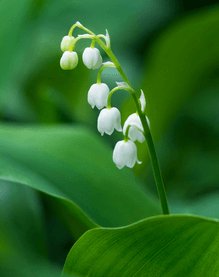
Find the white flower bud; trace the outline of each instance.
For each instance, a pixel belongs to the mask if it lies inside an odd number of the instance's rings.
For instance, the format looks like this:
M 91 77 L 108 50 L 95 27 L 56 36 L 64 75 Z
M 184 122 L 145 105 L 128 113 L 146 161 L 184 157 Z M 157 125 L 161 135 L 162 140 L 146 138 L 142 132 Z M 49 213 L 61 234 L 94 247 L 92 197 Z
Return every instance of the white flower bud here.
M 97 127 L 102 136 L 105 133 L 109 135 L 111 135 L 115 129 L 118 131 L 122 131 L 121 122 L 121 116 L 120 112 L 117 108 L 113 107 L 114 108 L 106 108 L 102 110 L 101 111 L 98 117 Z
M 78 62 L 78 56 L 76 52 L 66 51 L 65 51 L 62 56 L 60 61 L 60 65 L 63 70 L 71 70 L 75 68 L 77 66 Z
M 138 141 L 142 143 L 143 141 L 144 143 L 145 138 L 143 134 L 144 131 L 143 128 L 139 115 L 136 113 L 134 113 L 130 115 L 126 120 L 123 127 L 123 133 L 125 136 L 128 126 L 130 126 L 128 132 L 128 137 L 133 141 Z
M 141 90 L 141 94 L 139 99 L 141 104 L 141 110 L 144 114 L 146 106 L 146 101 L 145 96 L 143 90 Z
M 87 98 L 88 102 L 91 106 L 93 109 L 95 106 L 99 109 L 103 109 L 102 108 L 106 107 L 107 103 L 107 99 L 109 94 L 109 87 L 104 83 L 96 83 L 91 86 L 88 92 L 88 94 Z
M 72 36 L 64 36 L 61 42 L 60 47 L 63 52 L 72 50 L 72 46 L 74 45 L 74 40 L 76 39 Z
M 101 66 L 102 62 L 102 58 L 99 49 L 90 47 L 86 47 L 84 51 L 82 57 L 84 65 L 89 69 L 97 69 Z
M 110 37 L 107 29 L 106 28 L 106 33 L 105 38 L 107 47 L 109 48 L 110 46 Z
M 135 144 L 135 143 L 130 140 L 127 141 L 123 140 L 116 143 L 113 153 L 113 161 L 119 169 L 121 169 L 125 166 L 130 167 L 128 168 L 133 168 L 136 162 L 139 164 L 142 163 L 138 160 L 137 153 L 137 148 Z

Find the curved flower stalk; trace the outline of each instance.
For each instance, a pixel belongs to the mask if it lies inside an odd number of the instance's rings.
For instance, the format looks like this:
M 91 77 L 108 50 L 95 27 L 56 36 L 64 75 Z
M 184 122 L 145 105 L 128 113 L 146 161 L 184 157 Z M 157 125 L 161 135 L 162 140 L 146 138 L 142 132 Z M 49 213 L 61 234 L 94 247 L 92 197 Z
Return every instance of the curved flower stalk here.
M 136 90 L 131 84 L 128 78 L 122 68 L 118 60 L 111 49 L 110 35 L 106 29 L 106 34 L 96 34 L 84 26 L 80 22 L 76 22 L 70 29 L 68 35 L 64 36 L 60 46 L 63 53 L 60 62 L 61 69 L 70 70 L 75 68 L 78 63 L 78 56 L 75 50 L 78 41 L 83 39 L 90 40 L 90 46 L 85 48 L 82 57 L 83 62 L 86 67 L 93 70 L 98 69 L 96 83 L 91 86 L 88 92 L 87 99 L 92 108 L 97 107 L 100 111 L 97 122 L 98 131 L 103 135 L 104 133 L 111 135 L 116 130 L 119 132 L 123 132 L 124 139 L 116 143 L 113 153 L 113 160 L 117 167 L 121 169 L 126 166 L 132 168 L 137 163 L 142 163 L 138 160 L 137 153 L 137 147 L 135 143 L 137 141 L 141 143 L 146 141 L 151 159 L 154 176 L 162 208 L 164 214 L 168 214 L 169 212 L 165 189 L 152 137 L 150 130 L 150 123 L 145 111 L 146 111 L 146 101 L 144 93 L 142 90 Z M 119 109 L 115 107 L 111 107 L 111 99 L 114 93 L 124 90 L 132 96 L 136 106 L 136 112 L 128 116 L 122 129 L 121 122 L 121 115 Z M 107 84 L 102 82 L 102 72 L 109 67 L 114 68 L 117 70 L 124 82 L 116 82 L 115 87 L 110 90 Z M 103 63 L 103 60 L 100 51 L 96 46 L 97 46 L 104 51 L 109 60 Z M 73 36 L 74 30 L 77 28 L 84 32 L 76 37 Z

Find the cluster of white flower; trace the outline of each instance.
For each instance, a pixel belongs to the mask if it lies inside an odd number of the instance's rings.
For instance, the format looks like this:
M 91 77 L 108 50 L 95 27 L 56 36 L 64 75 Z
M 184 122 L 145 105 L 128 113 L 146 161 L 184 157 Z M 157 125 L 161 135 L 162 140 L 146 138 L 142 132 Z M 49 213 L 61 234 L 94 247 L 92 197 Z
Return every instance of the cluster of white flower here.
M 107 134 L 111 135 L 115 129 L 119 132 L 123 132 L 124 139 L 116 143 L 113 153 L 113 160 L 117 167 L 120 169 L 125 166 L 132 168 L 137 163 L 142 163 L 138 160 L 137 153 L 137 148 L 135 142 L 137 141 L 141 143 L 145 141 L 144 130 L 140 118 L 137 112 L 129 115 L 124 124 L 123 129 L 121 123 L 121 115 L 119 110 L 115 107 L 111 107 L 111 95 L 118 90 L 127 90 L 129 84 L 123 83 L 117 83 L 117 86 L 111 90 L 109 89 L 108 85 L 102 82 L 97 77 L 97 83 L 93 84 L 88 91 L 87 99 L 92 108 L 97 107 L 100 111 L 97 122 L 97 128 L 101 135 Z M 73 50 L 75 46 L 77 39 L 69 35 L 63 37 L 61 44 L 61 49 L 63 52 L 60 62 L 61 68 L 65 70 L 72 70 L 78 65 L 78 55 Z M 82 58 L 84 65 L 89 69 L 100 69 L 98 75 L 100 75 L 103 69 L 109 67 L 116 67 L 112 62 L 103 62 L 100 52 L 92 43 L 91 46 L 86 48 L 83 53 Z M 144 113 L 146 104 L 144 93 L 141 90 L 141 95 L 138 100 L 140 104 L 142 113 Z M 109 36 L 107 32 L 106 41 L 109 45 Z M 149 126 L 149 123 L 147 116 L 146 118 Z

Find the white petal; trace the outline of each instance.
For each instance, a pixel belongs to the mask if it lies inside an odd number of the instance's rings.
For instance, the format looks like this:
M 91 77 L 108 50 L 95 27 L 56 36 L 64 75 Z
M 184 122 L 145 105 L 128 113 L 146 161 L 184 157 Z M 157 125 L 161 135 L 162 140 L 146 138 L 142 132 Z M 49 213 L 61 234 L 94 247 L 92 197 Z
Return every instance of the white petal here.
M 142 143 L 143 141 L 144 143 L 145 138 L 141 131 L 138 130 L 135 126 L 131 126 L 129 129 L 129 134 L 128 134 L 130 139 L 133 141 L 138 141 Z
M 123 156 L 124 141 L 121 141 L 117 142 L 114 148 L 113 153 L 113 161 L 119 169 L 121 169 L 126 165 L 125 156 L 124 154 Z
M 97 69 L 101 67 L 102 63 L 103 59 L 102 61 L 102 56 L 101 56 L 99 51 L 100 50 L 96 49 L 98 51 L 96 55 L 97 55 L 97 59 L 95 64 L 94 64 L 92 69 Z
M 115 129 L 119 132 L 122 132 L 121 120 L 119 121 L 117 121 L 115 125 Z
M 113 124 L 110 112 L 110 109 L 104 108 L 106 109 L 101 110 L 101 111 L 98 117 L 98 121 L 97 126 L 98 130 L 101 134 L 102 136 L 105 133 L 109 135 L 111 135 L 113 133 L 114 127 L 113 129 Z
M 107 103 L 108 93 L 109 95 L 109 89 L 105 84 L 101 84 L 98 92 L 96 93 L 95 98 L 96 107 L 99 109 L 101 109 L 105 107 L 106 107 Z
M 143 128 L 139 117 L 137 113 L 132 113 L 134 114 L 129 115 L 124 124 L 124 131 L 126 130 L 129 125 L 133 125 L 143 130 Z
M 101 135 L 103 135 L 105 131 L 105 109 L 102 109 L 100 113 L 97 120 L 97 128 Z
M 112 109 L 111 107 L 112 118 L 114 123 L 114 127 L 117 131 L 121 132 L 122 131 L 121 120 L 121 116 L 120 112 L 117 108 L 113 107 Z
M 88 94 L 87 98 L 88 102 L 91 106 L 94 110 L 95 104 L 92 93 L 90 92 L 88 92 Z
M 137 148 L 135 144 L 130 140 L 126 142 L 126 154 L 127 158 L 126 162 L 126 166 L 130 168 L 134 167 L 135 164 L 137 160 Z
M 125 122 L 123 128 L 123 133 L 125 136 L 128 126 L 132 126 L 130 127 L 129 128 L 128 137 L 133 141 L 138 141 L 142 143 L 145 139 L 145 138 L 142 132 L 143 132 L 143 127 L 140 119 L 137 113 L 134 113 L 130 115 Z

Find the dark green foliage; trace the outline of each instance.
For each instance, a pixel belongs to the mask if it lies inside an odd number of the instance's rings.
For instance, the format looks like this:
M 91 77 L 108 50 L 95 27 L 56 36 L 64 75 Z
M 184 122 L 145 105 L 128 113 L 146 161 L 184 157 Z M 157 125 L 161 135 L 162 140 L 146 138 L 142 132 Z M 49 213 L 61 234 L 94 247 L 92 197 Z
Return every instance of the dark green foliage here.
M 0 116 L 1 120 L 0 131 L 0 276 L 43 277 L 60 276 L 67 253 L 71 250 L 65 264 L 64 275 L 75 277 L 92 276 L 96 277 L 119 276 L 183 276 L 219 276 L 218 258 L 219 254 L 218 221 L 212 218 L 219 218 L 219 74 L 219 6 L 213 1 L 178 1 L 170 0 L 130 1 L 85 1 L 13 0 L 0 2 Z M 61 53 L 59 47 L 61 39 L 77 19 L 97 33 L 104 33 L 107 27 L 111 35 L 112 47 L 135 87 L 144 89 L 147 100 L 147 110 L 151 123 L 151 128 L 160 160 L 172 212 L 194 214 L 190 215 L 173 215 L 169 217 L 160 216 L 160 207 L 153 180 L 145 144 L 138 147 L 143 164 L 136 167 L 134 173 L 129 170 L 118 171 L 112 161 L 112 148 L 121 135 L 99 138 L 96 129 L 97 112 L 92 110 L 87 103 L 87 92 L 91 84 L 95 82 L 96 72 L 90 72 L 82 65 L 81 55 L 86 43 L 79 43 L 77 50 L 80 59 L 78 68 L 71 72 L 63 72 L 58 65 Z M 113 104 L 121 109 L 123 123 L 130 110 L 134 112 L 133 104 L 125 93 L 113 97 Z M 103 79 L 112 86 L 121 79 L 118 74 L 110 70 L 103 73 Z M 201 218 L 194 215 L 208 216 L 209 218 Z

